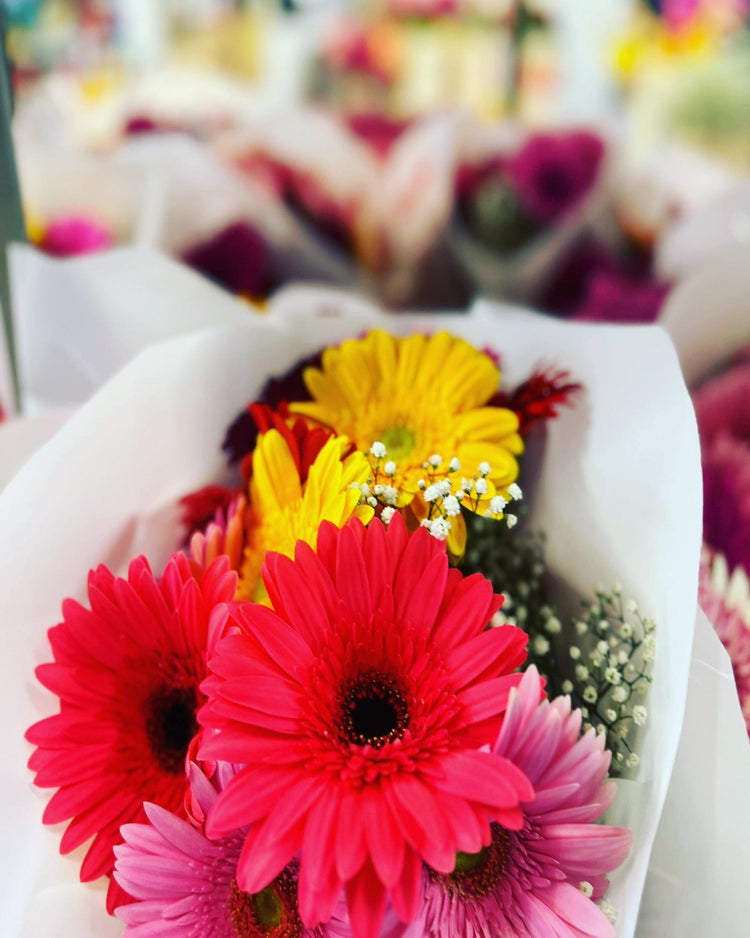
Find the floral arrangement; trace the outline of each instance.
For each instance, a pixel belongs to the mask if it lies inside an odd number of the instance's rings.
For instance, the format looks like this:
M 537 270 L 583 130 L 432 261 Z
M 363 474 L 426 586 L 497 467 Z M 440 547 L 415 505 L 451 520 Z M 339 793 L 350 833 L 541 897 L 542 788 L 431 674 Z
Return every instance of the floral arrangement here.
M 590 133 L 580 131 L 560 135 L 538 134 L 530 136 L 515 153 L 491 155 L 478 162 L 467 163 L 459 167 L 456 179 L 456 191 L 459 216 L 472 236 L 488 249 L 501 254 L 508 254 L 518 251 L 553 225 L 558 224 L 585 198 L 597 181 L 605 153 L 604 145 L 600 138 Z
M 122 578 L 103 565 L 90 572 L 85 602 L 65 600 L 61 622 L 48 631 L 54 660 L 37 667 L 38 680 L 59 699 L 59 712 L 28 729 L 37 786 L 56 789 L 43 815 L 47 824 L 66 824 L 59 848 L 64 854 L 88 843 L 79 875 L 85 882 L 108 876 L 107 908 L 125 923 L 125 935 L 347 936 L 614 935 L 615 910 L 607 898 L 607 878 L 628 856 L 631 831 L 600 822 L 617 793 L 609 771 L 636 773 L 656 629 L 618 590 L 596 592 L 570 622 L 552 604 L 541 534 L 525 520 L 531 452 L 544 461 L 544 428 L 563 405 L 576 406 L 582 387 L 563 370 L 541 368 L 513 390 L 501 387 L 498 356 L 442 331 L 397 338 L 375 329 L 317 352 L 268 384 L 229 427 L 224 444 L 237 483 L 201 489 L 183 500 L 188 542 L 158 571 L 138 556 Z
M 747 576 L 750 571 L 750 449 L 747 441 L 748 419 L 748 392 L 750 388 L 750 365 L 744 352 L 736 355 L 732 365 L 700 384 L 694 392 L 693 397 L 701 443 L 704 499 L 703 523 L 704 551 L 701 567 L 699 603 L 713 625 L 730 655 L 742 710 L 750 733 L 750 608 Z

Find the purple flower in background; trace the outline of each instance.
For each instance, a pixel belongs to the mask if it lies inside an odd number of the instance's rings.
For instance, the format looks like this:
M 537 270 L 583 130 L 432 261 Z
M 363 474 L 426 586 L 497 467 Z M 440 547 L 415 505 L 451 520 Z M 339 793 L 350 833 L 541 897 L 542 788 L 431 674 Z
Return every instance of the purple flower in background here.
M 266 240 L 256 228 L 246 222 L 238 221 L 223 229 L 209 239 L 192 247 L 185 252 L 182 259 L 186 264 L 232 292 L 253 299 L 265 298 L 275 285 L 271 253 Z
M 538 220 L 548 224 L 558 220 L 580 202 L 596 181 L 605 153 L 605 146 L 600 138 L 588 132 L 575 132 L 564 135 L 539 134 L 531 137 L 507 163 L 508 178 L 517 196 L 527 212 Z
M 701 442 L 704 489 L 704 539 L 710 546 L 724 555 L 730 568 L 740 565 L 750 572 L 750 364 L 743 363 L 706 382 L 694 392 L 693 397 Z
M 39 247 L 48 254 L 59 257 L 67 257 L 98 252 L 111 247 L 114 242 L 113 234 L 100 222 L 90 216 L 82 215 L 70 215 L 55 219 L 50 222 L 38 242 Z
M 540 307 L 553 314 L 582 321 L 624 323 L 651 323 L 657 320 L 670 286 L 655 280 L 651 272 L 651 259 L 647 256 L 621 258 L 608 246 L 591 236 L 585 236 L 577 242 L 547 287 L 540 301 Z
M 590 278 L 584 301 L 571 317 L 579 321 L 623 323 L 634 324 L 655 322 L 658 317 L 665 299 L 669 291 L 668 285 L 649 280 L 639 281 L 614 272 L 599 271 Z

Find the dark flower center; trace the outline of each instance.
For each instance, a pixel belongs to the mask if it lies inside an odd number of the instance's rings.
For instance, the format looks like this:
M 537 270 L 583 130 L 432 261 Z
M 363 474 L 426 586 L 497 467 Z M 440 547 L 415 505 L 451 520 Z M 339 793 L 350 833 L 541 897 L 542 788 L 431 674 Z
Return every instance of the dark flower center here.
M 404 735 L 409 722 L 409 716 L 406 701 L 393 679 L 379 672 L 371 671 L 360 676 L 346 687 L 342 696 L 341 734 L 345 742 L 363 746 L 368 745 L 378 748 Z
M 269 886 L 257 893 L 251 894 L 240 890 L 235 880 L 231 890 L 229 915 L 237 938 L 298 938 L 302 930 L 302 925 L 297 909 L 296 879 L 290 870 L 286 869 Z
M 489 846 L 483 848 L 478 853 L 470 854 L 459 852 L 456 856 L 456 864 L 453 872 L 449 874 L 440 874 L 428 867 L 428 873 L 431 879 L 441 885 L 446 892 L 464 898 L 483 898 L 496 888 L 502 877 L 508 862 L 510 847 L 510 834 L 497 824 L 492 824 L 492 840 Z
M 157 690 L 147 701 L 146 731 L 151 750 L 160 767 L 171 774 L 182 775 L 185 771 L 185 761 L 189 745 L 198 728 L 196 713 L 199 706 L 195 687 L 168 687 Z

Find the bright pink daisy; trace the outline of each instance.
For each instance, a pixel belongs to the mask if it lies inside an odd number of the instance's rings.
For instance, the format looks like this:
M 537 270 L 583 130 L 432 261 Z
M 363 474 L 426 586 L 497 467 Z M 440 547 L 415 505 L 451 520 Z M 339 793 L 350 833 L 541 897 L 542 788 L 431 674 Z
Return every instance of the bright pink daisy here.
M 707 551 L 701 559 L 699 583 L 699 604 L 716 631 L 730 657 L 744 719 L 750 736 L 750 582 L 742 567 L 736 566 L 730 575 L 727 560 L 720 554 L 711 555 Z
M 201 746 L 201 756 L 246 764 L 220 795 L 208 820 L 207 833 L 214 838 L 251 824 L 238 866 L 238 884 L 252 894 L 266 887 L 301 848 L 300 917 L 308 927 L 328 920 L 344 885 L 353 932 L 360 938 L 377 936 L 389 893 L 396 914 L 405 922 L 413 919 L 419 901 L 422 860 L 444 873 L 452 870 L 456 851 L 476 851 L 489 842 L 492 821 L 517 829 L 524 823 L 518 802 L 534 797 L 523 771 L 489 749 L 500 728 L 509 693 L 521 677 L 512 673 L 525 659 L 526 635 L 514 627 L 485 630 L 501 602 L 486 579 L 449 570 L 445 547 L 421 528 L 410 536 L 399 513 L 386 529 L 378 520 L 366 528 L 356 520 L 339 529 L 327 522 L 319 529 L 317 555 L 308 544 L 298 543 L 294 561 L 278 554 L 267 554 L 264 575 L 273 609 L 238 602 L 230 613 L 235 629 L 220 641 L 203 688 L 209 700 L 198 716 L 204 727 L 216 730 Z
M 54 219 L 45 229 L 38 243 L 42 250 L 54 256 L 65 257 L 94 253 L 105 250 L 114 244 L 113 234 L 98 220 L 85 216 L 70 215 Z
M 454 871 L 446 875 L 427 869 L 424 874 L 422 899 L 417 917 L 409 929 L 406 938 L 542 938 L 615 938 L 613 926 L 593 901 L 604 894 L 607 884 L 605 874 L 620 865 L 626 857 L 632 837 L 629 830 L 596 824 L 615 796 L 616 784 L 606 781 L 611 754 L 604 750 L 604 738 L 591 731 L 580 738 L 581 713 L 571 710 L 569 697 L 539 702 L 539 676 L 533 665 L 510 696 L 504 722 L 494 752 L 509 759 L 526 774 L 536 789 L 536 800 L 523 804 L 524 823 L 520 830 L 512 831 L 495 823 L 490 844 L 477 853 L 457 856 Z
M 117 859 L 114 875 L 126 892 L 139 901 L 119 908 L 116 913 L 127 925 L 123 938 L 158 936 L 162 938 L 183 938 L 191 935 L 203 938 L 350 938 L 342 896 L 328 925 L 308 929 L 301 924 L 297 905 L 298 861 L 292 860 L 265 890 L 252 895 L 242 891 L 237 884 L 236 871 L 247 831 L 239 830 L 217 840 L 207 839 L 204 824 L 195 825 L 155 805 L 147 804 L 145 810 L 149 824 L 124 824 L 122 831 L 124 843 L 115 847 Z M 204 819 L 222 789 L 235 772 L 232 766 L 220 762 L 210 781 L 193 763 L 190 768 L 192 799 Z
M 81 867 L 81 881 L 89 881 L 111 873 L 114 865 L 113 845 L 120 842 L 120 824 L 144 819 L 144 800 L 181 813 L 188 784 L 185 759 L 189 745 L 198 728 L 196 712 L 204 699 L 199 686 L 205 676 L 210 614 L 216 605 L 233 600 L 237 575 L 229 571 L 227 558 L 219 558 L 197 581 L 186 558 L 179 553 L 171 558 L 160 581 L 156 580 L 143 556 L 131 562 L 127 579 L 115 578 L 104 565 L 89 574 L 88 591 L 90 610 L 70 599 L 63 604 L 63 621 L 48 631 L 55 662 L 42 665 L 35 671 L 40 682 L 60 698 L 60 713 L 34 724 L 25 735 L 37 748 L 28 761 L 38 787 L 58 789 L 45 809 L 43 821 L 51 825 L 70 820 L 59 846 L 65 854 L 94 837 Z M 108 901 L 109 912 L 124 898 L 111 880 Z

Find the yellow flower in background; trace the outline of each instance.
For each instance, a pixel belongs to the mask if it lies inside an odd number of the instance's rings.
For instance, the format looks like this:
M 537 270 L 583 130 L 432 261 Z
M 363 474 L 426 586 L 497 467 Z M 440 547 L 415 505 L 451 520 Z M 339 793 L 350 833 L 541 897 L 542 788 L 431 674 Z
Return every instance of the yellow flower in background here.
M 399 339 L 376 329 L 361 339 L 351 340 L 323 352 L 321 368 L 308 368 L 303 375 L 313 401 L 290 404 L 290 410 L 348 437 L 365 454 L 376 441 L 386 447 L 383 459 L 393 464 L 387 474 L 398 495 L 397 508 L 411 505 L 417 519 L 427 517 L 430 488 L 449 478 L 456 492 L 464 490 L 462 505 L 484 515 L 495 497 L 504 498 L 519 474 L 516 456 L 524 450 L 515 413 L 503 407 L 486 406 L 498 388 L 500 371 L 492 359 L 463 340 L 444 332 L 428 337 L 417 335 Z M 457 514 L 454 535 L 460 535 L 461 521 Z M 449 547 L 454 553 L 459 545 L 449 542 Z M 427 479 L 427 492 L 419 487 Z
M 315 548 L 319 526 L 325 520 L 341 527 L 353 516 L 367 523 L 374 514 L 372 507 L 361 504 L 360 486 L 367 481 L 371 468 L 362 453 L 345 454 L 352 444 L 344 436 L 333 436 L 322 448 L 309 469 L 306 480 L 302 482 L 297 464 L 286 440 L 278 431 L 272 429 L 260 436 L 254 454 L 245 527 L 245 543 L 236 598 L 266 603 L 268 598 L 260 574 L 266 551 L 275 551 L 293 558 L 296 542 L 301 539 Z

